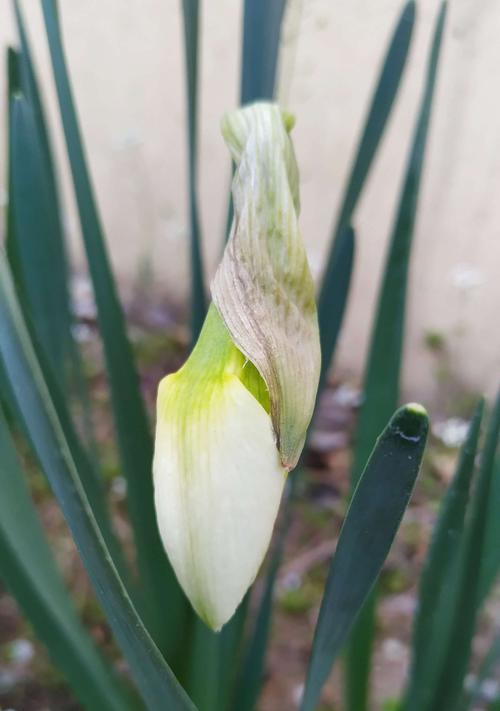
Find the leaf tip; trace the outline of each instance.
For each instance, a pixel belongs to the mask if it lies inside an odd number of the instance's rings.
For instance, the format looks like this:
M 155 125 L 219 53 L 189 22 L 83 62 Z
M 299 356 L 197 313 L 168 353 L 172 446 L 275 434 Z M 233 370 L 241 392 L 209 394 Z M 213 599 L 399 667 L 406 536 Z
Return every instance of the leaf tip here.
M 409 403 L 396 411 L 391 422 L 391 429 L 399 434 L 403 439 L 416 443 L 426 438 L 429 424 L 429 418 L 426 410 L 420 403 Z

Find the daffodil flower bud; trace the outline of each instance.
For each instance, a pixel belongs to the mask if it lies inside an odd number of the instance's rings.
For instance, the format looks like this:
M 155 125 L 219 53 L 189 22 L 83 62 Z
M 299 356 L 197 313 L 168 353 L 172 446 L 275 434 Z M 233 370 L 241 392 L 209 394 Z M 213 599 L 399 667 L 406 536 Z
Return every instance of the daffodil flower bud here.
M 314 407 L 320 367 L 320 346 L 313 284 L 298 227 L 298 173 L 289 133 L 294 121 L 274 104 L 258 103 L 226 115 L 221 129 L 236 165 L 233 187 L 235 217 L 231 235 L 211 288 L 213 300 L 197 344 L 182 369 L 163 379 L 159 386 L 154 466 L 155 502 L 161 538 L 179 581 L 196 612 L 215 631 L 230 618 L 257 574 L 269 544 L 287 473 L 298 462 Z

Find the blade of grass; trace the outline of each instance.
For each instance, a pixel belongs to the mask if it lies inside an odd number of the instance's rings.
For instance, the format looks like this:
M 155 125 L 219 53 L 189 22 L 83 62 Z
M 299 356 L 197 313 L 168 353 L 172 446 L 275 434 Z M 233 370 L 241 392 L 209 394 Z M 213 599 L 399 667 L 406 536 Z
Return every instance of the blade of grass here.
M 398 409 L 378 439 L 355 491 L 341 531 L 335 554 L 332 561 L 315 631 L 311 657 L 300 711 L 313 711 L 335 659 L 341 650 L 352 626 L 379 574 L 399 526 L 416 481 L 427 438 L 428 419 L 424 409 L 419 405 L 412 404 Z
M 0 499 L 0 568 L 3 581 L 20 605 L 29 622 L 33 625 L 38 638 L 45 644 L 54 663 L 60 670 L 85 708 L 106 711 L 122 711 L 132 708 L 131 701 L 111 670 L 98 653 L 85 629 L 81 625 L 56 565 L 27 488 L 4 417 L 0 410 L 0 488 L 3 493 Z
M 66 66 L 55 0 L 41 0 L 54 75 L 84 242 L 97 305 L 99 326 L 103 343 L 120 455 L 128 492 L 127 504 L 134 532 L 140 580 L 148 601 L 147 612 L 149 627 L 168 658 L 172 658 L 182 636 L 186 604 L 163 549 L 157 528 L 154 508 L 151 466 L 152 458 L 152 440 L 129 341 L 127 337 L 124 317 L 117 295 L 94 197 Z
M 478 479 L 471 504 L 472 510 L 466 531 L 463 549 L 463 560 L 457 582 L 457 602 L 454 612 L 447 652 L 435 695 L 429 707 L 429 711 L 439 711 L 456 708 L 463 690 L 464 679 L 468 668 L 477 617 L 481 603 L 480 594 L 480 579 L 481 565 L 486 539 L 487 524 L 495 456 L 498 447 L 500 432 L 500 394 L 499 392 L 489 423 L 480 461 Z M 498 517 L 498 510 L 493 514 Z
M 415 21 L 415 2 L 411 0 L 405 4 L 392 35 L 381 69 L 352 166 L 334 229 L 332 234 L 330 252 L 326 262 L 319 300 L 320 323 L 328 317 L 328 310 L 330 286 L 334 281 L 337 244 L 346 228 L 352 223 L 354 212 L 393 108 L 407 59 Z
M 64 514 L 88 572 L 98 598 L 105 612 L 114 635 L 130 667 L 131 673 L 148 708 L 153 711 L 163 708 L 181 711 L 191 710 L 195 708 L 178 683 L 146 629 L 131 600 L 117 570 L 80 481 L 77 463 L 79 456 L 73 447 L 74 443 L 66 437 L 65 426 L 58 416 L 58 404 L 53 401 L 54 384 L 47 384 L 19 306 L 4 255 L 0 252 L 0 355 L 35 450 Z
M 199 219 L 197 184 L 197 160 L 198 156 L 197 143 L 198 109 L 198 59 L 199 37 L 199 0 L 182 0 L 184 28 L 184 45 L 185 51 L 188 127 L 188 181 L 190 224 L 191 284 L 191 330 L 192 344 L 196 342 L 206 314 L 206 305 L 201 248 L 201 235 Z
M 415 618 L 412 647 L 412 659 L 407 690 L 405 694 L 405 711 L 421 711 L 427 709 L 435 693 L 439 675 L 444 663 L 450 637 L 458 591 L 457 584 L 458 565 L 460 561 L 470 487 L 473 475 L 484 404 L 482 400 L 476 408 L 465 443 L 462 448 L 456 473 L 443 502 L 433 534 L 419 586 L 417 613 Z
M 363 386 L 364 400 L 357 427 L 352 470 L 352 486 L 356 486 L 362 467 L 369 454 L 371 444 L 398 402 L 404 330 L 408 272 L 421 178 L 446 14 L 446 3 L 442 3 L 437 19 L 428 62 L 424 89 L 394 225 L 380 293 Z M 372 619 L 375 605 L 373 598 L 367 602 L 368 608 L 352 631 L 346 661 L 346 707 L 348 711 L 367 711 L 370 663 L 373 635 L 368 631 L 374 627 Z

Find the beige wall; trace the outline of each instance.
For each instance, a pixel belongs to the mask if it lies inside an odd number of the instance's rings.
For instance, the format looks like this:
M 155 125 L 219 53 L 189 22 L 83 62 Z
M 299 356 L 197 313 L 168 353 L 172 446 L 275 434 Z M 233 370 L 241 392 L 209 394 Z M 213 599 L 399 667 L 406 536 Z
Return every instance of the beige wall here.
M 443 334 L 450 348 L 453 367 L 467 386 L 493 393 L 500 376 L 500 229 L 500 105 L 498 87 L 500 60 L 500 3 L 496 0 L 453 0 L 450 8 L 418 219 L 410 289 L 405 364 L 405 395 L 432 400 L 436 390 L 433 361 L 423 345 L 424 334 L 432 330 Z M 142 259 L 152 265 L 157 286 L 179 301 L 187 292 L 187 252 L 186 191 L 180 0 L 60 0 L 68 58 L 96 189 L 115 268 L 124 279 L 133 278 Z M 280 85 L 280 99 L 297 114 L 294 133 L 302 181 L 302 228 L 314 272 L 319 274 L 333 217 L 385 45 L 402 0 L 294 0 L 290 5 L 284 37 Z M 357 214 L 358 251 L 352 293 L 338 356 L 339 372 L 356 377 L 362 369 L 379 277 L 422 82 L 424 63 L 438 0 L 418 0 L 418 22 L 402 92 Z M 203 5 L 200 190 L 207 272 L 213 274 L 224 224 L 229 165 L 217 124 L 223 111 L 235 105 L 238 89 L 241 2 L 234 0 L 204 0 Z M 52 113 L 56 117 L 52 83 L 38 1 L 25 0 L 23 4 Z M 78 229 L 61 142 L 57 144 L 62 169 L 68 230 L 80 260 Z M 15 37 L 8 0 L 0 0 L 0 45 L 12 43 Z M 4 65 L 0 90 L 4 102 Z M 0 154 L 4 165 L 4 140 Z

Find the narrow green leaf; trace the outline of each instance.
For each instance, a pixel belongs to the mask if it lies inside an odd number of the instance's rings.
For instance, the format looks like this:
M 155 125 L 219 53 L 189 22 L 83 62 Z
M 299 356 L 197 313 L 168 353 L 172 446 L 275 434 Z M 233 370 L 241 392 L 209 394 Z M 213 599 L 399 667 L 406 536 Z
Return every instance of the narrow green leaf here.
M 337 219 L 332 235 L 330 252 L 326 262 L 319 301 L 320 323 L 322 310 L 326 311 L 325 315 L 327 318 L 330 286 L 335 280 L 335 267 L 337 244 L 348 225 L 352 223 L 355 209 L 392 111 L 406 63 L 415 21 L 415 2 L 411 0 L 404 6 L 395 28 L 385 56 L 366 118 L 364 126 L 342 200 Z
M 220 634 L 221 638 L 220 652 L 221 656 L 220 670 L 220 711 L 228 711 L 232 706 L 235 696 L 235 690 L 241 666 L 244 638 L 246 631 L 250 600 L 253 587 L 250 588 L 230 622 L 224 626 Z
M 113 411 L 122 465 L 128 487 L 128 509 L 131 518 L 136 546 L 140 579 L 148 602 L 146 613 L 151 631 L 170 657 L 180 641 L 184 620 L 185 602 L 163 550 L 156 524 L 154 505 L 151 467 L 152 457 L 152 439 L 136 372 L 123 314 L 117 295 L 94 197 L 66 66 L 55 0 L 41 0 L 56 86 L 86 252 L 97 305 L 99 326 L 104 348 L 108 377 L 111 390 Z
M 371 443 L 398 403 L 400 374 L 403 343 L 408 272 L 425 149 L 429 127 L 441 45 L 446 14 L 446 4 L 442 3 L 436 24 L 428 62 L 426 79 L 392 235 L 380 293 L 363 386 L 364 402 L 360 413 L 353 456 L 352 476 L 353 488 L 357 482 L 364 463 L 369 454 Z M 347 673 L 347 681 L 355 680 L 354 684 L 348 683 L 346 690 L 347 711 L 367 711 L 372 634 L 368 636 L 362 625 L 373 627 L 369 613 L 361 617 L 360 626 L 356 625 L 352 631 L 346 663 L 352 667 Z
M 250 638 L 246 646 L 246 651 L 241 666 L 240 676 L 236 690 L 234 707 L 235 711 L 253 711 L 256 707 L 263 681 L 265 658 L 269 639 L 273 606 L 273 594 L 278 571 L 282 559 L 286 539 L 291 521 L 291 506 L 287 504 L 284 519 L 272 552 L 264 583 L 263 591 L 251 632 Z M 294 477 L 292 485 L 292 492 L 296 481 Z M 287 497 L 290 498 L 290 491 Z
M 318 320 L 319 324 L 322 358 L 319 392 L 321 392 L 328 370 L 331 365 L 342 323 L 347 301 L 353 268 L 355 247 L 355 233 L 352 227 L 348 226 L 340 232 L 334 245 L 330 269 L 325 274 L 318 303 Z
M 260 100 L 274 98 L 276 72 L 278 58 L 282 21 L 287 0 L 275 0 L 271 3 L 266 0 L 245 0 L 244 6 L 241 93 L 241 105 Z
M 9 101 L 10 111 L 14 113 L 9 123 L 9 168 L 11 186 L 9 211 L 12 215 L 14 228 L 9 234 L 9 255 L 15 254 L 16 276 L 39 339 L 54 369 L 63 376 L 66 371 L 71 335 L 71 321 L 67 280 L 67 259 L 64 239 L 59 218 L 59 207 L 56 185 L 47 132 L 26 35 L 17 2 L 13 2 L 22 48 L 17 60 L 19 86 L 10 92 Z M 28 100 L 18 101 L 13 94 L 21 90 Z
M 500 540 L 500 455 L 498 455 L 495 461 L 491 487 L 491 491 L 488 514 L 487 515 L 487 527 L 482 561 L 479 594 L 481 602 L 486 598 L 497 581 L 500 573 Z
M 38 133 L 38 138 L 43 153 L 46 173 L 47 186 L 50 196 L 50 201 L 59 217 L 60 209 L 57 186 L 56 173 L 52 157 L 52 152 L 37 79 L 25 26 L 18 0 L 14 0 L 13 4 L 16 23 L 19 36 L 21 50 L 19 54 L 19 72 L 23 91 L 29 100 L 33 111 Z M 61 256 L 66 259 L 64 248 L 64 239 L 61 228 L 58 236 L 62 251 Z
M 462 448 L 456 473 L 443 502 L 433 534 L 420 583 L 412 646 L 412 659 L 404 711 L 421 711 L 427 709 L 436 689 L 436 685 L 447 654 L 458 594 L 457 583 L 458 564 L 460 563 L 466 514 L 484 406 L 482 400 L 477 407 L 469 429 L 467 439 Z
M 46 645 L 55 664 L 60 670 L 85 708 L 106 711 L 121 711 L 132 708 L 130 700 L 110 669 L 95 649 L 90 637 L 80 623 L 56 566 L 35 509 L 29 495 L 19 463 L 2 413 L 0 411 L 0 488 L 2 492 L 0 499 L 0 574 L 4 583 L 15 597 L 39 638 Z
M 68 344 L 70 323 L 69 313 L 58 302 L 68 296 L 55 274 L 62 275 L 64 284 L 65 266 L 58 264 L 58 240 L 53 238 L 57 216 L 51 209 L 45 173 L 43 169 L 43 155 L 37 139 L 38 135 L 32 111 L 26 99 L 19 93 L 11 97 L 10 125 L 11 129 L 10 154 L 11 209 L 13 213 L 13 224 L 11 228 L 11 251 L 23 285 L 21 290 L 24 308 L 29 315 L 29 321 L 37 342 L 42 347 L 47 367 L 60 378 L 64 370 L 63 362 L 65 354 L 60 350 L 62 341 Z M 80 459 L 86 463 L 79 468 L 83 484 L 108 545 L 119 559 L 122 573 L 126 568 L 111 526 L 100 479 L 82 451 Z M 69 412 L 65 417 L 69 422 Z
M 186 687 L 192 699 L 199 711 L 220 711 L 220 696 L 221 690 L 220 686 L 221 642 L 221 633 L 214 633 L 196 616 L 193 620 L 193 628 L 191 646 L 190 662 Z
M 52 242 L 51 249 L 54 255 L 50 277 L 44 280 L 44 274 L 30 274 L 31 255 L 29 247 L 26 251 L 28 264 L 24 265 L 16 260 L 16 244 L 18 240 L 39 242 L 45 233 L 16 235 L 9 229 L 8 251 L 11 267 L 14 267 L 18 289 L 23 281 L 23 272 L 28 272 L 24 279 L 29 284 L 33 278 L 43 292 L 58 293 L 57 309 L 60 326 L 60 333 L 58 337 L 59 347 L 68 362 L 63 364 L 69 368 L 82 409 L 83 423 L 87 445 L 90 454 L 97 463 L 97 451 L 90 402 L 86 385 L 82 360 L 78 344 L 74 340 L 72 328 L 73 317 L 69 289 L 69 272 L 64 233 L 61 221 L 61 214 L 56 175 L 48 131 L 29 42 L 19 3 L 14 0 L 14 12 L 21 48 L 17 61 L 19 78 L 22 79 L 22 89 L 31 109 L 34 127 L 32 141 L 36 143 L 40 166 L 43 171 L 43 182 L 39 191 L 46 196 L 45 209 L 51 216 L 51 225 L 49 233 Z M 9 216 L 14 213 L 12 189 L 9 194 Z M 56 372 L 66 374 L 66 369 L 58 368 Z M 34 199 L 38 204 L 42 198 L 37 194 Z M 13 96 L 14 90 L 8 95 Z
M 13 199 L 12 176 L 10 155 L 8 161 L 7 179 L 8 183 L 8 205 L 6 213 L 6 236 L 5 243 L 7 253 L 16 281 L 20 282 L 21 279 L 19 266 L 17 262 L 17 254 L 14 243 L 14 222 Z M 10 105 L 11 98 L 21 90 L 20 83 L 20 56 L 18 51 L 10 47 L 7 50 L 7 94 L 6 99 L 7 113 L 7 134 L 9 143 L 12 133 Z
M 201 248 L 201 233 L 199 219 L 197 179 L 198 175 L 197 166 L 198 151 L 197 146 L 198 104 L 198 59 L 199 37 L 199 0 L 182 0 L 184 27 L 184 43 L 185 51 L 188 127 L 188 181 L 190 222 L 191 284 L 191 315 L 192 343 L 196 342 L 206 315 L 206 305 Z
M 74 442 L 66 438 L 66 429 L 58 414 L 58 404 L 53 401 L 51 392 L 55 392 L 54 384 L 48 385 L 46 381 L 19 307 L 4 254 L 0 258 L 0 355 L 34 448 L 65 516 L 90 577 L 98 598 L 106 614 L 116 639 L 129 665 L 133 677 L 148 708 L 153 711 L 163 708 L 182 711 L 195 708 L 178 683 L 143 624 L 119 575 L 81 483 L 77 467 L 78 455 L 74 450 Z
M 351 628 L 378 576 L 389 551 L 407 505 L 417 477 L 427 438 L 428 419 L 424 409 L 419 405 L 412 404 L 401 408 L 395 413 L 377 441 L 354 493 L 339 539 L 331 565 L 317 623 L 302 704 L 301 711 L 311 711 L 315 708 L 322 688 L 329 674 L 334 661 L 344 644 Z
M 463 549 L 463 560 L 457 582 L 457 602 L 454 612 L 447 652 L 435 695 L 429 707 L 429 711 L 439 711 L 456 708 L 463 690 L 464 680 L 469 664 L 476 621 L 481 603 L 480 592 L 480 577 L 482 557 L 486 540 L 487 518 L 490 500 L 495 456 L 498 446 L 500 431 L 500 392 L 499 394 L 488 427 L 480 462 L 478 479 L 471 504 L 472 510 L 466 531 Z
M 403 341 L 408 272 L 425 149 L 428 132 L 445 16 L 446 5 L 442 4 L 436 26 L 430 54 L 425 85 L 393 230 L 386 262 L 373 330 L 363 388 L 364 399 L 357 430 L 353 469 L 353 478 L 356 483 L 370 450 L 371 443 L 397 404 L 399 391 L 399 381 Z
M 65 261 L 60 248 L 62 241 L 58 232 L 58 216 L 51 209 L 47 177 L 33 112 L 25 98 L 20 93 L 10 99 L 10 177 L 13 223 L 13 229 L 10 234 L 10 253 L 15 252 L 22 292 L 38 338 L 54 371 L 63 376 L 65 369 L 70 331 L 69 299 L 65 279 Z

